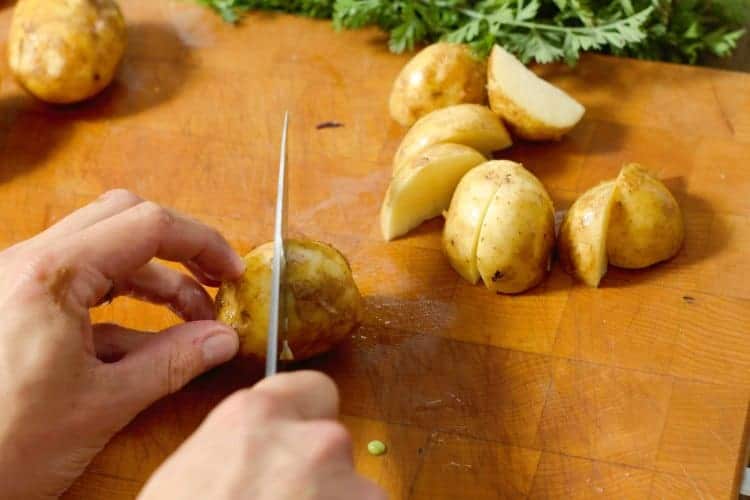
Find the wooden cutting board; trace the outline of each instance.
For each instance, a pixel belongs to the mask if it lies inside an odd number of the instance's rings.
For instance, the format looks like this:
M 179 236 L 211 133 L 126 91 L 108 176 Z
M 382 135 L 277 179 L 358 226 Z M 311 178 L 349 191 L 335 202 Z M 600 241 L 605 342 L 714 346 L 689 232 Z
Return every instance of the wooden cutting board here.
M 623 162 L 638 161 L 658 172 L 680 200 L 687 220 L 686 246 L 673 261 L 638 273 L 611 269 L 599 290 L 584 288 L 555 267 L 545 284 L 519 297 L 497 296 L 459 279 L 440 252 L 440 221 L 430 222 L 406 238 L 386 245 L 379 236 L 376 218 L 391 170 L 389 161 L 405 131 L 388 118 L 386 103 L 392 80 L 408 57 L 387 53 L 383 35 L 373 30 L 335 33 L 327 23 L 271 14 L 252 15 L 237 29 L 200 8 L 180 1 L 130 0 L 122 3 L 129 25 L 129 48 L 115 85 L 92 102 L 72 108 L 49 108 L 26 96 L 11 79 L 3 57 L 0 90 L 0 243 L 4 246 L 38 232 L 108 188 L 124 187 L 214 225 L 243 253 L 270 237 L 278 142 L 283 110 L 290 110 L 291 225 L 294 231 L 331 242 L 348 255 L 367 304 L 366 324 L 338 350 L 305 365 L 332 374 L 342 390 L 343 420 L 353 433 L 357 467 L 398 499 L 593 498 L 735 498 L 745 450 L 750 378 L 750 75 L 597 56 L 585 57 L 577 67 L 553 66 L 536 69 L 587 105 L 587 116 L 565 140 L 548 144 L 519 143 L 500 156 L 521 161 L 544 181 L 560 210 L 566 208 L 579 193 L 603 179 L 613 178 Z M 67 498 L 132 498 L 152 471 L 189 435 L 213 406 L 234 389 L 254 383 L 261 370 L 235 364 L 215 370 L 146 411 L 112 441 L 70 491 Z M 158 329 L 177 321 L 164 310 L 125 299 L 94 313 L 98 320 L 118 321 L 136 328 Z M 386 441 L 390 451 L 383 457 L 369 457 L 364 446 L 371 438 Z M 7 34 L 10 6 L 0 13 L 0 29 Z M 316 124 L 333 119 L 344 127 L 318 130 Z

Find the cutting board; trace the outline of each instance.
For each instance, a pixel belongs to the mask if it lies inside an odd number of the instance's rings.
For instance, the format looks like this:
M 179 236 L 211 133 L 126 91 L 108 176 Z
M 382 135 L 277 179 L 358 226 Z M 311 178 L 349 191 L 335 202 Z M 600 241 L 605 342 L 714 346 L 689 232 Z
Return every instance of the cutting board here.
M 684 208 L 687 230 L 686 245 L 674 260 L 641 272 L 611 269 L 597 290 L 575 283 L 556 264 L 544 284 L 520 296 L 498 296 L 458 279 L 440 250 L 441 221 L 431 221 L 403 239 L 387 244 L 380 239 L 376 215 L 391 173 L 390 160 L 405 130 L 389 119 L 386 106 L 391 83 L 408 57 L 387 53 L 384 36 L 375 30 L 335 33 L 327 22 L 256 13 L 235 29 L 199 7 L 180 1 L 130 0 L 122 3 L 129 26 L 129 47 L 114 86 L 87 104 L 65 108 L 46 107 L 25 95 L 9 76 L 4 60 L 0 90 L 0 243 L 4 246 L 33 235 L 107 189 L 122 186 L 216 226 L 242 254 L 270 238 L 278 144 L 283 111 L 290 110 L 290 222 L 293 232 L 328 241 L 347 254 L 366 302 L 365 324 L 336 351 L 302 365 L 329 373 L 341 388 L 343 421 L 352 432 L 357 468 L 398 499 L 593 498 L 734 498 L 745 454 L 750 378 L 750 75 L 599 56 L 585 56 L 576 68 L 554 65 L 534 69 L 585 103 L 587 115 L 565 140 L 546 144 L 519 143 L 498 156 L 522 162 L 544 182 L 560 210 L 569 206 L 578 194 L 602 180 L 614 177 L 623 162 L 641 161 L 666 181 Z M 261 368 L 236 362 L 213 371 L 144 412 L 106 446 L 66 498 L 132 499 L 153 470 L 192 432 L 212 407 L 235 389 L 253 384 Z M 95 318 L 155 330 L 177 322 L 168 311 L 122 298 L 94 313 Z M 368 456 L 365 443 L 376 438 L 390 447 L 385 457 Z M 7 34 L 10 6 L 0 13 L 0 29 Z M 341 128 L 315 128 L 329 119 L 343 123 Z

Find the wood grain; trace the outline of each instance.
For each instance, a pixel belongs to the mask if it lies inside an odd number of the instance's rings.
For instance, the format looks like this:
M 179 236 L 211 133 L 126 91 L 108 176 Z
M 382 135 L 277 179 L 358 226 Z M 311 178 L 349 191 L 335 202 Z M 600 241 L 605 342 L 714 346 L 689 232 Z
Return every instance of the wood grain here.
M 111 187 L 124 187 L 214 225 L 243 253 L 270 237 L 278 139 L 283 111 L 290 110 L 290 202 L 292 232 L 330 241 L 348 255 L 368 306 L 363 327 L 338 349 L 304 365 L 330 373 L 341 387 L 343 420 L 353 434 L 358 470 L 383 486 L 394 499 L 507 498 L 729 498 L 736 493 L 739 466 L 746 449 L 750 372 L 750 216 L 748 159 L 750 155 L 750 75 L 589 55 L 575 68 L 553 65 L 534 69 L 585 103 L 587 116 L 563 141 L 547 144 L 518 143 L 501 155 L 522 162 L 544 181 L 560 210 L 570 205 L 578 193 L 616 174 L 622 163 L 636 160 L 655 170 L 671 187 L 686 213 L 687 242 L 672 261 L 641 272 L 611 269 L 598 290 L 584 288 L 555 267 L 546 283 L 521 296 L 497 296 L 459 280 L 440 251 L 440 221 L 431 221 L 410 235 L 387 245 L 379 237 L 377 214 L 390 174 L 390 160 L 405 131 L 386 115 L 389 86 L 407 57 L 387 53 L 382 35 L 372 30 L 334 33 L 327 23 L 270 14 L 252 15 L 236 29 L 195 5 L 179 1 L 123 1 L 131 39 L 114 85 L 89 103 L 63 108 L 49 107 L 30 98 L 9 77 L 0 81 L 0 244 L 5 246 L 31 236 Z M 109 444 L 67 494 L 67 498 L 133 498 L 149 475 L 226 395 L 257 380 L 261 368 L 233 362 L 206 375 L 141 414 Z M 160 329 L 177 320 L 161 308 L 124 299 L 94 311 L 94 319 L 120 322 L 135 328 Z M 383 439 L 390 449 L 384 457 L 371 457 L 364 449 L 370 439 Z M 0 31 L 7 32 L 10 7 L 0 12 Z M 332 119 L 344 127 L 318 130 L 315 125 Z M 0 72 L 9 73 L 3 57 Z

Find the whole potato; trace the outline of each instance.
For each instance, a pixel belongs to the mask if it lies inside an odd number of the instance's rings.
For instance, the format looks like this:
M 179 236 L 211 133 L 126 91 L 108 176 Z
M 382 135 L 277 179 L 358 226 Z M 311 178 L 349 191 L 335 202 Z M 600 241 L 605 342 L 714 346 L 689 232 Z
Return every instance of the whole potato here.
M 113 0 L 19 0 L 14 11 L 9 33 L 9 62 L 11 70 L 22 86 L 39 99 L 53 103 L 70 103 L 80 101 L 95 95 L 109 84 L 122 57 L 126 42 L 125 22 L 118 6 Z
M 647 267 L 670 258 L 678 252 L 684 240 L 684 226 L 680 207 L 670 191 L 658 180 L 637 164 L 624 165 L 616 181 L 607 236 L 607 250 L 609 262 L 618 267 L 635 269 Z
M 390 95 L 389 106 L 392 118 L 404 126 L 411 126 L 417 119 L 434 110 L 456 104 L 467 103 L 482 104 L 486 102 L 486 63 L 481 59 L 473 55 L 470 49 L 467 45 L 440 42 L 430 45 L 415 55 L 404 67 L 396 79 Z
M 284 300 L 288 321 L 286 336 L 294 360 L 306 359 L 329 350 L 336 344 L 346 338 L 359 323 L 361 316 L 361 296 L 352 276 L 350 267 L 343 255 L 330 245 L 311 240 L 289 240 L 286 245 L 286 262 Z M 219 320 L 233 327 L 240 337 L 240 354 L 246 357 L 265 358 L 269 310 L 273 243 L 269 242 L 257 247 L 245 257 L 246 269 L 239 281 L 222 283 L 216 299 Z
M 402 164 L 432 145 L 445 142 L 460 144 L 473 148 L 485 156 L 489 156 L 492 152 L 509 147 L 513 143 L 507 130 L 498 116 L 485 106 L 474 104 L 460 104 L 436 110 L 422 117 L 412 126 L 403 139 L 394 157 L 393 168 L 394 172 L 398 170 Z

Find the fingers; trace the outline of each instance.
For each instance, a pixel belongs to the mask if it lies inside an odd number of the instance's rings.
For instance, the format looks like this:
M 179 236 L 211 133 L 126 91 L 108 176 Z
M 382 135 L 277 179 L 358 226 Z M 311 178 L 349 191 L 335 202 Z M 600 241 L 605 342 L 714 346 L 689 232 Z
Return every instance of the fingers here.
M 227 326 L 214 321 L 194 321 L 173 327 L 153 335 L 150 339 L 129 352 L 119 361 L 107 366 L 114 371 L 114 378 L 124 387 L 132 391 L 131 401 L 140 409 L 163 397 L 180 389 L 188 382 L 200 374 L 234 357 L 238 349 L 239 343 L 236 332 Z
M 124 277 L 143 266 L 154 257 L 172 261 L 193 263 L 208 277 L 215 280 L 234 279 L 242 273 L 244 265 L 241 259 L 217 231 L 205 225 L 169 211 L 152 202 L 144 202 L 88 227 L 72 237 L 67 238 L 64 252 L 70 262 L 85 262 L 108 278 L 115 280 Z
M 339 408 L 339 398 L 338 391 L 333 381 L 321 372 L 313 371 L 300 371 L 280 374 L 264 379 L 248 391 L 260 399 L 265 397 L 270 399 L 272 403 L 278 406 L 277 410 L 281 413 L 308 420 L 337 418 Z
M 112 362 L 117 361 L 130 352 L 139 348 L 154 338 L 155 333 L 151 332 L 146 332 L 125 328 L 118 325 L 106 323 L 93 325 L 93 338 L 95 350 L 98 359 L 105 362 Z
M 185 321 L 204 320 L 215 319 L 214 304 L 210 296 L 202 286 L 194 279 L 182 273 L 155 262 L 150 262 L 127 277 L 115 283 L 110 294 L 112 297 L 126 295 L 157 304 L 167 305 Z

